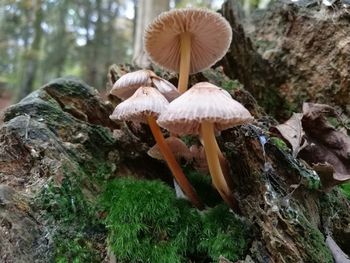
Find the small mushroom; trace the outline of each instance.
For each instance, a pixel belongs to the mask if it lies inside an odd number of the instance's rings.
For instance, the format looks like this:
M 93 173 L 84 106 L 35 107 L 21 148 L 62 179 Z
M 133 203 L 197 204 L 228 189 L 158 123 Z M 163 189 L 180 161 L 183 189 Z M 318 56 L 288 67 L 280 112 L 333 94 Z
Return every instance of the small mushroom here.
M 175 86 L 166 80 L 159 77 L 151 70 L 138 70 L 138 71 L 127 73 L 119 78 L 114 84 L 110 92 L 110 94 L 118 97 L 123 100 L 124 100 L 132 96 L 137 89 L 142 86 L 155 86 L 170 102 L 174 99 L 179 96 L 179 92 L 177 90 Z
M 176 159 L 179 161 L 183 159 L 187 162 L 189 162 L 193 160 L 193 154 L 184 142 L 178 138 L 173 136 L 166 138 L 165 140 L 169 147 L 172 151 Z M 159 160 L 164 160 L 164 158 L 161 152 L 158 144 L 155 144 L 147 153 L 148 155 L 153 158 Z
M 148 123 L 156 142 L 158 145 L 173 175 L 182 189 L 189 199 L 197 208 L 202 209 L 203 205 L 195 191 L 186 177 L 183 173 L 181 168 L 177 162 L 171 150 L 166 142 L 160 129 L 156 122 L 156 119 L 162 111 L 166 109 L 169 103 L 161 93 L 156 89 L 152 87 L 140 87 L 130 98 L 120 103 L 115 109 L 110 118 L 113 120 L 127 120 L 139 123 Z
M 189 74 L 193 74 L 211 66 L 223 57 L 228 49 L 232 38 L 232 30 L 227 20 L 220 14 L 207 9 L 191 8 L 185 9 L 177 9 L 162 13 L 147 27 L 144 40 L 146 51 L 153 62 L 171 71 L 179 72 L 179 78 L 178 89 L 181 94 L 187 90 Z
M 197 171 L 205 173 L 207 173 L 209 170 L 204 148 L 203 146 L 192 145 L 189 149 L 193 155 L 194 163 L 194 167 Z
M 223 174 L 218 156 L 218 146 L 215 137 L 215 131 L 220 131 L 235 126 L 251 122 L 253 118 L 247 109 L 238 102 L 229 97 L 227 92 L 216 86 L 207 82 L 202 82 L 195 85 L 181 96 L 170 103 L 167 109 L 161 113 L 158 119 L 159 125 L 176 134 L 200 134 L 202 137 L 209 167 L 214 186 L 216 187 L 222 197 L 232 208 L 236 208 L 235 201 Z

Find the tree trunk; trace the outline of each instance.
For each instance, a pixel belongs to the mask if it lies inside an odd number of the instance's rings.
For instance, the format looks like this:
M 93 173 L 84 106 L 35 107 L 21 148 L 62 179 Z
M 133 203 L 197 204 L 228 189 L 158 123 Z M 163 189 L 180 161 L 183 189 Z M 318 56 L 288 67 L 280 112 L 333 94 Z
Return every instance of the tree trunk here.
M 342 7 L 336 10 L 330 9 L 317 5 L 313 8 L 298 7 L 277 2 L 263 13 L 253 14 L 254 21 L 250 28 L 256 29 L 247 36 L 237 16 L 237 1 L 229 0 L 222 6 L 222 12 L 233 28 L 233 39 L 229 52 L 218 64 L 223 66 L 226 74 L 233 79 L 238 79 L 253 95 L 268 113 L 281 120 L 288 118 L 291 111 L 299 110 L 303 101 L 310 101 L 330 104 L 339 108 L 348 115 L 350 114 L 349 102 L 350 98 L 349 85 L 350 66 L 348 38 L 350 28 L 348 24 L 349 15 L 346 9 Z
M 29 50 L 25 52 L 24 59 L 25 60 L 24 67 L 24 72 L 20 87 L 19 98 L 21 99 L 32 91 L 33 91 L 35 80 L 36 78 L 39 61 L 40 52 L 40 48 L 43 32 L 41 25 L 43 19 L 42 0 L 37 0 L 35 4 L 35 18 L 33 26 L 34 30 L 34 38 Z
M 160 13 L 169 9 L 169 0 L 139 0 L 138 2 L 135 33 L 134 44 L 134 48 L 133 63 L 142 68 L 146 68 L 150 66 L 150 62 L 143 48 L 143 41 L 144 31 L 147 25 L 151 23 L 156 16 L 160 14 Z

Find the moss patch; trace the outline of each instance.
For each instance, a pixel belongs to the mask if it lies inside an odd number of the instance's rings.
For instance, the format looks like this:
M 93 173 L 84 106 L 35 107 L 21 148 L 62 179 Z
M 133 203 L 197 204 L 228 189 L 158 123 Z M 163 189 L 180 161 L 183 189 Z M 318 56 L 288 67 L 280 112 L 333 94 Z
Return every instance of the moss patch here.
M 305 258 L 306 262 L 312 262 L 316 263 L 320 262 L 327 263 L 333 263 L 333 258 L 328 248 L 325 243 L 325 238 L 322 234 L 317 228 L 313 226 L 305 219 L 302 217 L 298 219 L 300 219 L 302 224 L 304 227 L 302 233 L 296 238 L 302 245 L 304 249 L 303 249 L 307 254 Z
M 290 152 L 290 149 L 285 142 L 281 139 L 277 137 L 270 137 L 269 139 L 273 145 L 274 145 L 281 150 L 286 152 Z
M 350 183 L 348 182 L 349 183 L 345 183 L 341 185 L 340 186 L 341 191 L 350 201 Z
M 208 210 L 202 213 L 190 206 L 186 201 L 177 199 L 172 189 L 158 181 L 139 181 L 129 178 L 122 178 L 109 183 L 101 201 L 108 214 L 105 221 L 108 231 L 108 242 L 112 250 L 116 255 L 118 262 L 187 262 L 191 260 L 197 262 L 217 261 L 219 256 L 222 255 L 234 261 L 243 257 L 249 244 L 248 226 L 229 211 L 227 207 L 223 205 Z
M 100 162 L 99 169 L 91 170 L 93 172 L 87 173 L 83 171 L 88 169 L 67 173 L 60 186 L 50 183 L 42 191 L 38 196 L 36 202 L 40 210 L 44 211 L 43 216 L 46 220 L 52 236 L 54 246 L 53 251 L 54 262 L 73 262 L 77 263 L 82 262 L 102 262 L 104 256 L 106 234 L 106 230 L 99 212 L 100 210 L 96 195 L 97 187 L 93 192 L 93 184 L 102 181 L 110 172 L 109 167 Z

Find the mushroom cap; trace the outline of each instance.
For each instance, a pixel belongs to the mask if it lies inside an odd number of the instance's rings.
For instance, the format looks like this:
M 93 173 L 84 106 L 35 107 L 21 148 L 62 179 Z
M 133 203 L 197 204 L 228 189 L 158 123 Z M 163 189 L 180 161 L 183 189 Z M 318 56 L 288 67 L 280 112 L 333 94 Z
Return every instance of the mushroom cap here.
M 186 160 L 186 161 L 190 161 L 193 159 L 193 155 L 189 148 L 187 146 L 183 141 L 176 137 L 171 136 L 165 139 L 166 142 L 173 153 L 176 159 L 179 160 L 182 158 Z M 158 145 L 158 143 L 148 150 L 147 154 L 152 158 L 160 160 L 164 160 L 164 158 L 162 154 Z
M 179 96 L 179 93 L 175 86 L 166 80 L 159 77 L 151 70 L 140 70 L 128 73 L 120 77 L 114 84 L 110 92 L 110 94 L 114 95 L 123 100 L 127 99 L 134 94 L 135 91 L 142 86 L 152 86 L 152 84 L 166 97 L 168 101 L 172 101 L 174 99 Z
M 134 94 L 135 91 L 142 86 L 151 86 L 151 74 L 155 74 L 152 71 L 148 70 L 139 70 L 137 71 L 128 73 L 120 77 L 114 84 L 110 92 L 110 94 L 114 95 L 123 100 L 127 99 Z
M 201 122 L 206 121 L 214 123 L 215 132 L 227 129 L 231 127 L 251 122 L 253 118 L 247 109 L 241 104 L 235 100 L 224 90 L 214 85 L 207 82 L 202 82 L 195 85 L 178 98 L 171 102 L 166 110 L 162 112 L 157 121 L 160 126 L 167 129 L 172 132 L 179 135 L 188 134 L 199 134 Z
M 207 9 L 195 8 L 189 8 L 185 9 L 177 9 L 162 13 L 146 28 L 144 43 L 146 52 L 152 61 L 168 70 L 178 72 L 180 63 L 180 34 L 188 31 L 192 35 L 191 42 L 190 75 L 196 73 L 213 65 L 225 55 L 230 45 L 232 37 L 232 30 L 230 25 L 226 19 L 220 14 Z
M 109 119 L 116 120 L 127 120 L 132 121 L 138 123 L 147 123 L 147 117 L 152 116 L 156 118 L 158 117 L 160 113 L 166 109 L 169 103 L 163 95 L 156 89 L 152 87 L 140 87 L 130 98 L 118 104 Z
M 178 90 L 173 84 L 166 80 L 157 76 L 152 76 L 154 77 L 151 77 L 153 85 L 164 95 L 169 102 L 173 101 L 176 98 L 180 96 L 180 94 Z

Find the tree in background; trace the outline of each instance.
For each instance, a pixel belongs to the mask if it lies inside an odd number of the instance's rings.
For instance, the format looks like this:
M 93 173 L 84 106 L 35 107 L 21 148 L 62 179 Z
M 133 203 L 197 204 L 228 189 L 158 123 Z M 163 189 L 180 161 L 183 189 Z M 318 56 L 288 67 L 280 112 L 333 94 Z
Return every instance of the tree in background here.
M 18 100 L 23 97 L 37 87 L 54 78 L 66 75 L 73 75 L 81 78 L 91 85 L 99 89 L 105 87 L 107 69 L 110 64 L 130 61 L 132 51 L 131 47 L 133 27 L 133 20 L 126 17 L 127 5 L 132 6 L 132 1 L 122 0 L 81 0 L 73 1 L 65 0 L 57 1 L 43 0 L 23 1 L 3 0 L 0 4 L 0 78 L 3 86 L 17 93 Z
M 71 75 L 81 78 L 91 85 L 99 89 L 104 89 L 106 80 L 106 73 L 110 64 L 130 62 L 132 57 L 135 64 L 142 67 L 149 67 L 149 62 L 143 50 L 143 30 L 160 12 L 176 7 L 199 6 L 217 9 L 225 0 L 78 0 L 74 1 L 66 0 L 55 1 L 49 0 L 0 0 L 0 80 L 2 89 L 5 88 L 17 94 L 17 100 L 23 97 L 34 89 L 54 78 Z M 266 0 L 240 0 L 242 7 L 246 2 L 253 7 Z
M 135 3 L 137 3 L 135 10 L 136 10 L 135 14 L 135 28 L 133 58 L 133 63 L 140 67 L 149 67 L 150 61 L 145 52 L 143 48 L 143 39 L 145 26 L 151 23 L 156 16 L 165 11 L 169 9 L 169 0 L 136 0 Z

